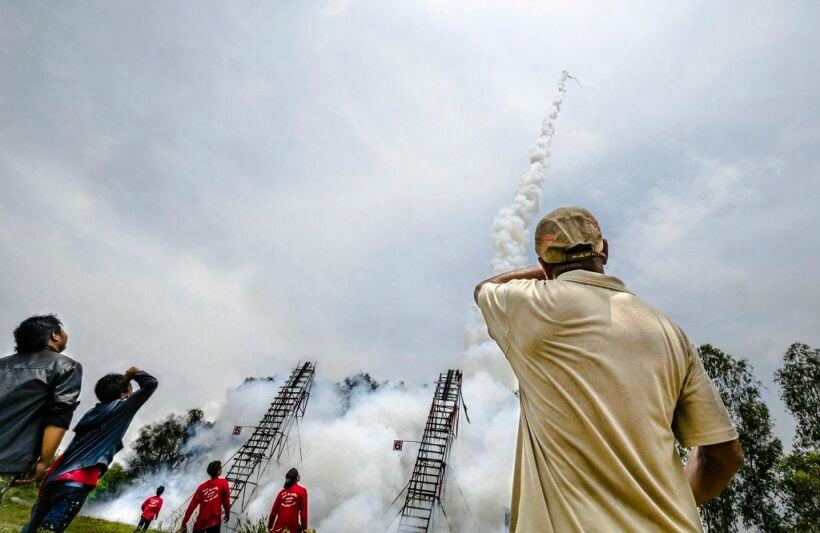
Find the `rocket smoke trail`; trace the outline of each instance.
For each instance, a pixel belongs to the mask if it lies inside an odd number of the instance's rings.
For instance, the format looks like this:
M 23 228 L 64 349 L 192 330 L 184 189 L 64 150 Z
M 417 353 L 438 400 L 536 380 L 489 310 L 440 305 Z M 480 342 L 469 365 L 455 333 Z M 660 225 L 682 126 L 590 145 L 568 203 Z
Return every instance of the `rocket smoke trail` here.
M 555 131 L 555 126 L 567 89 L 566 85 L 570 79 L 578 81 L 565 70 L 558 81 L 557 90 L 549 110 L 542 122 L 540 134 L 528 151 L 530 166 L 518 185 L 513 202 L 500 210 L 493 223 L 491 234 L 495 252 L 491 264 L 493 275 L 525 267 L 528 263 L 528 250 L 532 249 L 529 232 L 534 217 L 539 214 L 543 184 L 549 164 L 551 144 Z M 503 356 L 488 335 L 486 326 L 476 306 L 472 307 L 472 319 L 468 322 L 465 343 L 465 357 L 464 370 L 468 375 L 480 369 L 489 370 L 493 377 L 502 381 L 511 388 L 517 388 L 515 380 Z
M 574 79 L 567 71 L 563 71 L 557 86 L 557 91 L 548 113 L 543 120 L 540 135 L 528 151 L 530 166 L 520 182 L 512 204 L 501 209 L 494 222 L 491 232 L 495 254 L 491 264 L 493 274 L 498 274 L 527 266 L 528 232 L 533 218 L 539 213 L 542 188 L 549 162 L 551 145 L 555 130 L 555 126 L 566 91 L 567 80 Z

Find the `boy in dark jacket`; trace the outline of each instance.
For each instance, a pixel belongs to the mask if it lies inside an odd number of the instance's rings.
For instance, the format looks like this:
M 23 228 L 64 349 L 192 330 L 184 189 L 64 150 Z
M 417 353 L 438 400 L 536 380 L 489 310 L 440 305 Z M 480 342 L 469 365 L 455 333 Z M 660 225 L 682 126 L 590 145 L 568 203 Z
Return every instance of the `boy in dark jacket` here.
M 59 533 L 64 531 L 82 507 L 88 494 L 94 489 L 112 461 L 115 454 L 123 447 L 122 440 L 135 414 L 157 388 L 157 379 L 133 366 L 123 374 L 109 374 L 100 379 L 95 386 L 95 394 L 101 402 L 86 413 L 74 429 L 75 435 L 69 446 L 47 472 L 37 500 L 32 510 L 30 522 L 23 528 L 23 533 L 34 533 L 40 528 Z M 136 381 L 140 388 L 134 393 L 131 382 Z

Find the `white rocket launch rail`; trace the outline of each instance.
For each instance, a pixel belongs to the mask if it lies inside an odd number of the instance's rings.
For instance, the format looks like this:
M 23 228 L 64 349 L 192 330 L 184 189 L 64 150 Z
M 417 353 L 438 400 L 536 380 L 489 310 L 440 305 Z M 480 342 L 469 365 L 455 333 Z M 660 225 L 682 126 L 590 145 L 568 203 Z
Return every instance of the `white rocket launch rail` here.
M 452 443 L 457 435 L 460 411 L 463 403 L 461 393 L 462 371 L 450 369 L 446 374 L 440 374 L 436 388 L 412 475 L 407 487 L 405 503 L 401 509 L 397 533 L 419 533 L 431 531 L 435 517 L 435 511 L 437 506 L 446 517 L 441 502 L 446 487 L 445 476 Z
M 315 372 L 316 363 L 308 361 L 297 365 L 286 382 L 281 387 L 266 413 L 255 427 L 251 436 L 227 462 L 225 478 L 229 481 L 232 519 L 228 527 L 232 529 L 242 517 L 253 498 L 261 479 L 272 461 L 279 461 L 289 442 L 289 434 L 293 425 L 303 418 L 309 398 Z M 170 522 L 178 527 L 188 501 L 172 513 Z

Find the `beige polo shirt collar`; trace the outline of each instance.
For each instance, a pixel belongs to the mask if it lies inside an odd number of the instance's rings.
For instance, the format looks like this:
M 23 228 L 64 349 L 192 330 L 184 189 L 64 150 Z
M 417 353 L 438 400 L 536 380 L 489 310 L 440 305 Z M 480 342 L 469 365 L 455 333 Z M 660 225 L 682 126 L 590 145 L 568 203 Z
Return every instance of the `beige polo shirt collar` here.
M 615 277 L 595 272 L 579 269 L 566 272 L 560 274 L 556 279 L 562 281 L 566 281 L 601 287 L 621 292 L 632 293 L 625 286 L 621 280 Z

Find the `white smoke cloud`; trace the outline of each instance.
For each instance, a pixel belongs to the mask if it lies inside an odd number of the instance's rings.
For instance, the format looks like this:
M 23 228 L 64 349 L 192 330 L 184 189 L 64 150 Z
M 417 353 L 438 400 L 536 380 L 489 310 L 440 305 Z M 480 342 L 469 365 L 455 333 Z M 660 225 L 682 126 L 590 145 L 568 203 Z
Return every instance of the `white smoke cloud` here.
M 391 450 L 394 439 L 413 441 L 421 437 L 434 388 L 428 384 L 411 388 L 387 383 L 372 391 L 369 387 L 353 387 L 347 402 L 334 383 L 319 380 L 315 383 L 303 422 L 292 429 L 289 449 L 280 463 L 271 463 L 247 508 L 246 517 L 253 519 L 266 517 L 288 469 L 297 466 L 310 496 L 310 524 L 323 532 L 359 532 L 396 526 L 394 519 L 403 501 L 399 496 L 407 482 L 415 460 L 416 445 L 408 442 L 401 454 Z M 468 318 L 465 340 L 463 395 L 472 422 L 462 416 L 459 434 L 448 465 L 446 492 L 442 503 L 445 513 L 438 513 L 433 522 L 434 531 L 499 531 L 503 528 L 504 508 L 509 499 L 518 410 L 515 380 L 501 352 L 489 337 L 482 319 L 474 305 Z M 157 523 L 167 528 L 174 509 L 179 509 L 204 477 L 204 465 L 215 457 L 227 461 L 246 438 L 231 435 L 234 425 L 253 425 L 266 410 L 279 387 L 270 381 L 248 382 L 228 395 L 225 405 L 208 408 L 217 417 L 213 427 L 199 432 L 188 444 L 190 450 L 207 450 L 200 464 L 189 463 L 173 472 L 165 472 L 143 478 L 113 502 L 90 507 L 86 513 L 113 520 L 136 521 L 140 502 L 160 484 L 166 485 L 166 506 Z M 541 191 L 549 161 L 551 144 L 569 76 L 565 71 L 558 82 L 558 91 L 541 126 L 539 137 L 529 150 L 530 167 L 519 184 L 512 204 L 501 210 L 492 227 L 492 240 L 495 251 L 491 269 L 496 273 L 526 266 L 530 243 L 529 228 L 540 207 Z

